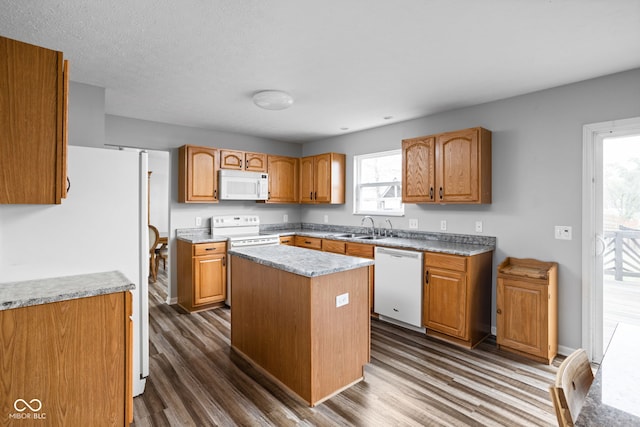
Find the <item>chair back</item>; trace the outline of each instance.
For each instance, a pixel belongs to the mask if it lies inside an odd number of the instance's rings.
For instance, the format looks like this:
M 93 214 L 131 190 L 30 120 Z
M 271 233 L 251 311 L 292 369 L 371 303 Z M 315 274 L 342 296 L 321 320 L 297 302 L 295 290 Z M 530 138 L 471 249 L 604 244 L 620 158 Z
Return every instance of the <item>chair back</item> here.
M 561 364 L 557 372 L 555 384 L 550 387 L 550 395 L 555 408 L 559 426 L 573 426 L 579 414 L 594 378 L 588 356 L 584 349 L 578 349 L 566 358 Z
M 160 238 L 158 229 L 154 226 L 152 225 L 148 225 L 149 229 L 149 250 L 150 254 L 155 251 L 156 248 L 158 244 Z

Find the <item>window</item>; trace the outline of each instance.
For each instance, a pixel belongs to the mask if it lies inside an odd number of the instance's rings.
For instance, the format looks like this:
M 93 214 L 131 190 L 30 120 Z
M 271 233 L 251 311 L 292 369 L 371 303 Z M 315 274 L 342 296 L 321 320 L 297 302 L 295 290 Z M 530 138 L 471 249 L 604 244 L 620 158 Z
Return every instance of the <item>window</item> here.
M 404 206 L 402 202 L 402 159 L 401 150 L 388 151 L 354 156 L 354 214 L 364 214 L 400 216 L 404 214 Z

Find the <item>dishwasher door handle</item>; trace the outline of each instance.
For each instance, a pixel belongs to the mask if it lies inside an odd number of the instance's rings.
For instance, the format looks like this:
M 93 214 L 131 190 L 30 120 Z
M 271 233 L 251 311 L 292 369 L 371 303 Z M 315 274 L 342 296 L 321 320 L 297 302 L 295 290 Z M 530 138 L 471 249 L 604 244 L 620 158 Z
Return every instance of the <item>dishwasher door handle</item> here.
M 380 254 L 392 256 L 398 258 L 411 258 L 416 259 L 420 258 L 421 254 L 420 252 L 407 251 L 403 250 L 396 250 L 384 248 L 376 247 L 376 254 Z

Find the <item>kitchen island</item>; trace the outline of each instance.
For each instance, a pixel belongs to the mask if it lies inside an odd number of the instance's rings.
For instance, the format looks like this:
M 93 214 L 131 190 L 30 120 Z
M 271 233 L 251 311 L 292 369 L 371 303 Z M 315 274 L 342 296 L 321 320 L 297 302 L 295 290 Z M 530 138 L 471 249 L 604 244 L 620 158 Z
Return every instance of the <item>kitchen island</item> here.
M 312 406 L 316 405 L 363 379 L 365 364 L 369 362 L 370 331 L 368 273 L 372 260 L 281 245 L 276 246 L 239 248 L 230 250 L 232 294 L 231 345 L 236 352 L 295 396 Z
M 6 421 L 0 425 L 54 425 L 66 426 L 129 425 L 133 418 L 132 378 L 132 291 L 135 286 L 120 271 L 109 272 L 15 282 L 0 283 L 0 389 L 0 412 Z

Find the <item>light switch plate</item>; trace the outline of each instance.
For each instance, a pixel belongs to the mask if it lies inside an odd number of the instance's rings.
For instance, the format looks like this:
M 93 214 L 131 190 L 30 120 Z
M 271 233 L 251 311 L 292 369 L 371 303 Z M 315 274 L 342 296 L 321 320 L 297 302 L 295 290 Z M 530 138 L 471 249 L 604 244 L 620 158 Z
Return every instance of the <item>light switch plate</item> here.
M 447 229 L 447 221 L 445 220 L 441 220 L 440 225 L 440 230 L 442 231 L 446 231 Z
M 475 231 L 478 233 L 482 233 L 483 231 L 483 222 L 481 221 L 476 221 L 475 224 Z
M 572 227 L 570 226 L 555 226 L 555 237 L 556 239 L 565 240 L 572 240 Z
M 416 219 L 409 219 L 409 228 L 412 229 L 417 229 L 418 227 L 418 220 Z
M 329 218 L 328 215 L 325 214 L 324 217 L 324 223 L 328 223 L 329 222 Z
M 195 226 L 198 227 L 202 225 L 202 218 L 200 217 L 195 217 Z
M 283 216 L 283 222 L 286 223 L 288 222 L 288 216 L 289 215 L 285 214 Z

